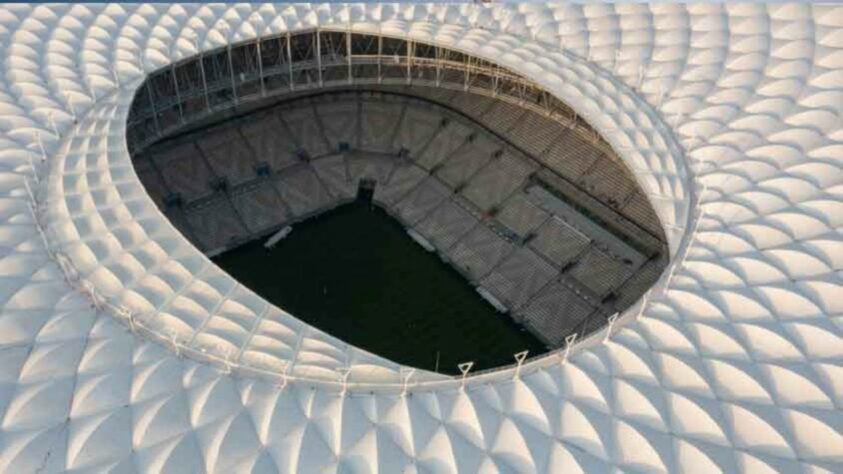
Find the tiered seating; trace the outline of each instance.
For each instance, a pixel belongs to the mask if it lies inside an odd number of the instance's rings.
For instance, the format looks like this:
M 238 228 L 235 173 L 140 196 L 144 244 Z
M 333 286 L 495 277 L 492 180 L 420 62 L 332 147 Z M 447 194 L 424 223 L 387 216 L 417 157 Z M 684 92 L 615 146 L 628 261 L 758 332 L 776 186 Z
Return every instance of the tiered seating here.
M 446 104 L 451 104 L 457 101 L 458 97 L 465 95 L 463 90 L 448 89 L 431 87 L 420 89 L 424 91 L 422 96 L 439 103 Z
M 210 195 L 212 191 L 209 184 L 214 177 L 193 143 L 185 143 L 165 151 L 153 152 L 152 155 L 169 189 L 181 193 L 185 203 Z
M 376 180 L 379 183 L 383 183 L 388 180 L 396 163 L 396 159 L 391 156 L 378 155 L 363 153 L 355 153 L 348 157 L 347 160 L 349 173 L 352 183 L 357 183 L 364 178 Z
M 596 166 L 593 166 L 587 174 L 581 177 L 585 187 L 591 194 L 605 202 L 616 209 L 623 203 L 630 193 L 636 189 L 634 184 L 620 165 L 604 156 L 600 163 Z
M 254 178 L 255 174 L 254 168 L 257 162 L 254 157 L 254 153 L 248 146 L 236 127 L 228 126 L 214 129 L 205 134 L 197 141 L 197 145 L 202 151 L 212 169 L 217 176 L 224 177 L 233 186 L 243 183 Z
M 322 184 L 310 166 L 296 166 L 282 174 L 275 184 L 282 198 L 289 206 L 296 217 L 302 217 L 310 214 L 329 205 L 334 199 Z
M 411 155 L 418 154 L 430 140 L 439 128 L 442 117 L 441 114 L 415 103 L 410 103 L 407 106 L 400 124 L 396 132 L 392 145 L 392 150 L 398 150 L 402 148 L 408 149 Z
M 416 187 L 394 207 L 395 209 L 406 224 L 412 226 L 422 219 L 445 200 L 452 193 L 449 189 L 437 179 L 429 177 Z
M 482 117 L 484 113 L 495 105 L 495 101 L 484 96 L 466 92 L 457 92 L 450 98 L 446 104 L 450 107 L 460 111 L 465 114 L 471 117 Z
M 444 252 L 467 233 L 476 225 L 477 221 L 467 210 L 450 200 L 439 206 L 417 225 L 415 229 L 432 243 L 440 252 Z
M 527 247 L 520 247 L 510 255 L 487 276 L 481 282 L 482 286 L 486 288 L 496 296 L 499 300 L 512 309 L 516 309 L 528 302 L 531 297 L 541 289 L 557 275 L 558 271 Z
M 199 247 L 201 247 L 197 240 L 184 212 L 180 209 L 171 209 L 165 211 L 165 214 L 172 225 L 186 238 Z
M 570 180 L 576 181 L 593 163 L 600 155 L 599 151 L 595 149 L 593 145 L 583 140 L 574 131 L 567 129 L 560 129 L 559 136 L 541 160 L 549 168 Z
M 329 142 L 330 146 L 332 150 L 338 150 L 339 144 L 343 142 L 349 144 L 350 147 L 355 148 L 359 146 L 358 140 L 359 136 L 359 103 L 355 101 L 344 101 L 340 102 L 335 102 L 321 103 L 316 106 L 324 131 L 325 136 Z
M 559 347 L 563 345 L 566 336 L 577 329 L 578 325 L 596 310 L 591 305 L 573 291 L 560 282 L 551 282 L 530 300 L 528 304 L 518 312 L 517 318 L 533 330 L 532 332 L 541 338 L 552 347 Z
M 260 162 L 267 162 L 273 170 L 280 171 L 299 162 L 295 154 L 297 145 L 283 123 L 273 113 L 263 115 L 241 126 L 241 130 L 247 142 L 254 151 L 256 160 Z
M 362 102 L 360 148 L 367 151 L 374 151 L 386 153 L 395 151 L 392 145 L 393 134 L 401 121 L 404 104 L 396 103 Z
M 300 106 L 295 108 L 282 110 L 280 114 L 298 146 L 305 150 L 312 157 L 322 156 L 330 151 L 336 151 L 336 148 L 330 148 L 328 143 L 323 136 L 321 127 L 311 106 Z
M 631 269 L 621 261 L 609 255 L 592 245 L 581 257 L 578 264 L 568 273 L 575 279 L 593 291 L 599 296 L 603 296 L 620 284 L 631 275 Z
M 266 182 L 253 189 L 237 194 L 231 198 L 232 204 L 243 220 L 250 234 L 257 234 L 288 220 L 290 216 L 286 208 L 271 183 Z
M 187 212 L 187 219 L 195 237 L 204 251 L 212 251 L 227 246 L 233 241 L 244 238 L 249 235 L 248 231 L 243 227 L 238 217 L 227 198 L 219 197 L 211 201 Z
M 511 196 L 505 203 L 502 209 L 496 217 L 496 220 L 512 231 L 522 237 L 524 237 L 544 222 L 549 216 L 546 212 L 528 200 L 523 193 L 519 192 Z
M 649 248 L 650 253 L 658 251 L 659 241 L 651 235 L 644 232 L 632 222 L 613 210 L 606 204 L 570 183 L 553 174 L 549 170 L 543 169 L 534 175 L 546 185 L 537 186 L 536 189 L 545 189 L 555 195 L 565 195 L 563 201 L 576 203 L 580 206 L 588 209 L 590 213 L 603 222 L 610 223 L 614 231 L 633 239 Z M 605 236 L 611 233 L 605 226 L 598 233 Z M 640 258 L 641 254 L 621 243 Z M 615 245 L 609 241 L 604 241 L 606 245 Z M 533 187 L 529 187 L 527 192 L 532 192 Z M 600 228 L 596 223 L 593 227 Z M 540 192 L 536 190 L 539 199 Z M 613 239 L 616 244 L 618 239 Z
M 465 183 L 483 166 L 491 160 L 493 153 L 499 149 L 499 143 L 496 142 L 485 136 L 479 135 L 471 142 L 465 142 L 462 146 L 457 149 L 444 161 L 442 166 L 436 171 L 436 175 L 452 188 L 454 188 Z
M 483 210 L 488 210 L 499 205 L 521 185 L 530 173 L 535 169 L 533 164 L 507 153 L 500 157 L 493 160 L 472 178 L 467 188 L 463 191 L 463 195 Z
M 518 124 L 524 115 L 530 112 L 516 105 L 505 102 L 492 99 L 484 98 L 485 101 L 492 101 L 492 106 L 487 108 L 483 115 L 478 120 L 496 133 L 509 136 L 508 131 Z
M 648 289 L 658 280 L 662 273 L 668 262 L 666 250 L 657 258 L 649 261 L 636 271 L 636 273 L 620 286 L 616 291 L 620 295 L 615 305 L 619 308 L 625 308 L 632 304 Z
M 533 156 L 540 156 L 542 152 L 548 149 L 553 141 L 559 134 L 561 129 L 561 125 L 542 116 L 534 112 L 528 111 L 519 118 L 516 125 L 509 131 L 508 135 L 516 145 Z
M 135 160 L 135 170 L 148 193 L 160 209 L 163 206 L 165 198 L 169 193 L 164 182 L 159 176 L 152 163 L 147 159 Z
M 450 248 L 447 252 L 448 258 L 474 281 L 478 281 L 483 277 L 500 261 L 512 251 L 513 245 L 508 242 L 484 225 L 476 225 L 469 233 Z
M 323 183 L 329 190 L 331 194 L 339 199 L 345 200 L 353 198 L 356 194 L 357 188 L 356 180 L 352 180 L 348 174 L 348 167 L 345 158 L 342 154 L 333 154 L 312 161 L 311 165 Z
M 427 177 L 428 173 L 419 167 L 411 164 L 403 164 L 395 167 L 391 175 L 386 183 L 380 184 L 376 187 L 374 197 L 375 201 L 384 205 L 388 208 L 392 208 L 395 204 Z
M 628 199 L 626 203 L 622 208 L 622 213 L 630 219 L 636 222 L 654 235 L 659 235 L 662 231 L 659 221 L 650 205 L 646 196 L 641 190 L 636 190 Z
M 454 92 L 449 96 L 447 91 L 433 88 L 414 88 L 412 92 L 466 113 L 473 114 L 484 111 L 478 121 L 495 131 L 502 134 L 515 145 L 532 154 L 545 165 L 574 182 L 579 182 L 585 173 L 590 171 L 590 177 L 595 178 L 599 175 L 607 175 L 609 179 L 598 178 L 586 183 L 594 187 L 594 192 L 602 192 L 600 197 L 606 200 L 610 198 L 622 204 L 634 187 L 627 171 L 615 168 L 616 164 L 612 162 L 586 137 L 575 131 L 564 128 L 558 123 L 532 111 L 526 111 L 521 107 L 479 95 Z M 417 162 L 426 169 L 430 169 L 447 154 L 440 153 L 428 153 Z M 639 212 L 634 219 L 656 234 L 661 232 L 653 216 L 644 216 Z M 438 143 L 434 140 L 429 148 L 436 151 Z M 444 178 L 451 186 L 455 185 L 452 179 Z M 604 163 L 613 163 L 607 167 L 603 167 Z M 645 203 L 644 208 L 649 210 L 649 205 Z M 595 163 L 599 159 L 608 161 Z M 634 209 L 635 204 L 631 204 L 630 210 Z M 444 136 L 437 141 L 444 141 Z M 609 190 L 615 194 L 609 195 Z
M 488 220 L 488 212 L 480 208 L 464 196 L 460 194 L 456 194 L 452 196 L 452 201 L 457 205 L 462 208 L 470 215 L 476 220 Z
M 591 242 L 589 238 L 559 218 L 554 216 L 549 219 L 538 229 L 536 237 L 530 242 L 530 246 L 553 262 L 560 269 L 574 260 Z
M 469 128 L 455 121 L 451 121 L 446 127 L 438 131 L 434 137 L 420 154 L 413 156 L 417 164 L 426 170 L 429 170 L 450 156 L 456 150 L 464 144 L 471 132 Z

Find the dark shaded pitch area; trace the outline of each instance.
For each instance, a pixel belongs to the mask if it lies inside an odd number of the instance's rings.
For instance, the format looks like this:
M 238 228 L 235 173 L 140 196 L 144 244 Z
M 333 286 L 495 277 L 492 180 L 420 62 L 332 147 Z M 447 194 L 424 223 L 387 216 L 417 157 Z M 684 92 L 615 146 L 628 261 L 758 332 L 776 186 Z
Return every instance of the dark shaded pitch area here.
M 427 252 L 410 239 L 400 224 L 381 209 L 359 199 L 295 225 L 292 233 L 272 250 L 263 248 L 262 238 L 215 257 L 215 262 L 237 280 L 271 302 L 308 323 L 354 345 L 402 364 L 435 371 L 439 352 L 439 373 L 458 374 L 457 363 L 475 361 L 474 371 L 513 363 L 513 353 L 528 349 L 531 356 L 547 351 L 541 342 L 511 320 L 508 315 L 498 313 L 478 295 L 468 281 L 435 254 Z

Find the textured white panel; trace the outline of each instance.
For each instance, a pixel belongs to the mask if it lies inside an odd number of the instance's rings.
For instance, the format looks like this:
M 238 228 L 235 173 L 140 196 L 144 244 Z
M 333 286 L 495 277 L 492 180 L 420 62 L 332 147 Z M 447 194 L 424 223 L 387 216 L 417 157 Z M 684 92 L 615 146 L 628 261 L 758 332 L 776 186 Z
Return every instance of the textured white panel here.
M 0 470 L 7 472 L 113 471 L 184 472 L 296 471 L 415 472 L 720 471 L 843 472 L 843 307 L 841 303 L 843 144 L 843 8 L 834 6 L 739 4 L 659 5 L 192 4 L 7 5 L 0 8 L 0 447 Z M 411 37 L 471 52 L 519 71 L 570 104 L 606 138 L 635 174 L 663 223 L 674 259 L 657 287 L 623 317 L 608 340 L 602 332 L 570 352 L 553 353 L 516 371 L 508 369 L 460 381 L 418 372 L 402 396 L 400 366 L 312 329 L 242 288 L 187 243 L 158 210 L 137 179 L 125 145 L 125 123 L 132 95 L 147 73 L 179 59 L 238 40 L 316 27 Z M 337 369 L 352 367 L 344 392 Z

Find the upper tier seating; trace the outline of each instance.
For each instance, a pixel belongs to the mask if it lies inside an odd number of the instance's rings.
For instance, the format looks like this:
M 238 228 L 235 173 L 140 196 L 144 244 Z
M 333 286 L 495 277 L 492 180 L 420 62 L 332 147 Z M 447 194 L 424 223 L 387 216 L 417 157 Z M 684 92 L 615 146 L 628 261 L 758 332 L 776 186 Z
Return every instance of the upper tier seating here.
M 295 154 L 298 147 L 293 137 L 284 123 L 273 113 L 265 115 L 258 120 L 250 121 L 240 127 L 246 141 L 254 152 L 256 161 L 264 161 L 270 164 L 271 168 L 277 172 L 295 164 L 299 161 Z
M 330 152 L 335 152 L 337 148 L 336 144 L 330 145 L 328 141 L 324 137 L 322 129 L 318 122 L 313 108 L 308 105 L 303 105 L 298 107 L 290 109 L 283 109 L 278 113 L 283 119 L 289 131 L 294 138 L 298 149 L 304 150 L 309 156 L 314 157 L 321 156 Z
M 257 163 L 255 159 L 254 152 L 245 141 L 238 128 L 234 127 L 219 127 L 208 131 L 207 135 L 202 136 L 196 143 L 214 172 L 215 176 L 224 176 L 233 187 L 254 178 L 255 174 L 254 170 Z
M 165 183 L 155 168 L 153 163 L 148 159 L 136 159 L 135 166 L 135 170 L 144 186 L 150 196 L 160 208 L 164 205 L 165 199 L 170 193 Z
M 328 141 L 332 150 L 338 150 L 340 143 L 347 143 L 351 148 L 355 149 L 359 148 L 360 130 L 360 124 L 359 120 L 360 114 L 360 104 L 356 102 L 351 102 L 343 101 L 334 103 L 330 102 L 317 104 L 316 108 L 323 127 L 324 135 Z
M 388 153 L 398 151 L 393 146 L 393 136 L 402 119 L 404 103 L 394 103 L 364 102 L 361 107 L 361 134 L 359 138 L 359 145 L 362 150 Z
M 500 156 L 493 159 L 474 176 L 462 194 L 483 210 L 488 210 L 499 207 L 510 195 L 524 183 L 527 178 L 535 169 L 535 164 L 505 152 Z
M 402 119 L 393 139 L 392 150 L 398 150 L 405 147 L 413 155 L 421 151 L 439 129 L 442 116 L 434 110 L 420 106 L 407 106 Z
M 209 195 L 212 191 L 210 184 L 215 177 L 193 142 L 188 142 L 160 152 L 152 152 L 151 154 L 167 185 L 170 190 L 181 194 L 185 202 L 190 202 Z

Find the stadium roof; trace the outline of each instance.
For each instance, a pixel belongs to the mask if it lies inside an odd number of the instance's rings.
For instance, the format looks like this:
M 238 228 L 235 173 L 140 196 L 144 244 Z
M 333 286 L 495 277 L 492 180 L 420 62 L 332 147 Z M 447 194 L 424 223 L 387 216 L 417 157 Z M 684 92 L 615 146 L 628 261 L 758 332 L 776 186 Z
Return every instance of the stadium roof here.
M 843 7 L 798 5 L 426 5 L 422 4 L 18 5 L 0 7 L 0 141 L 0 470 L 7 472 L 109 471 L 226 472 L 256 471 L 427 472 L 720 471 L 843 472 L 843 299 L 841 294 L 843 190 Z M 125 141 L 125 124 L 134 90 L 149 72 L 198 52 L 256 36 L 317 28 L 368 32 L 434 42 L 498 62 L 534 80 L 572 106 L 602 134 L 633 171 L 664 225 L 673 260 L 658 284 L 613 326 L 578 345 L 527 363 L 463 380 L 409 370 L 310 328 L 237 284 L 179 235 L 147 195 L 134 172 Z

